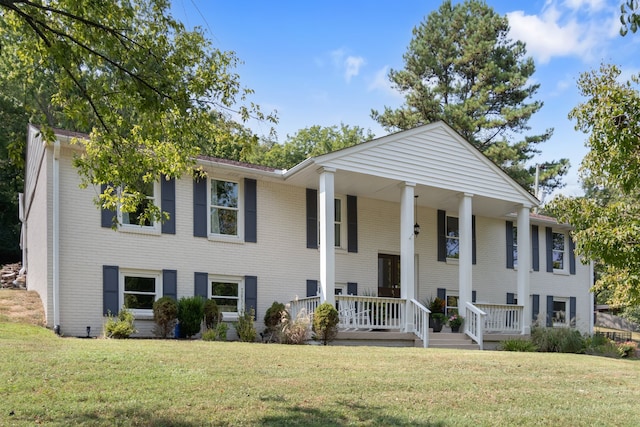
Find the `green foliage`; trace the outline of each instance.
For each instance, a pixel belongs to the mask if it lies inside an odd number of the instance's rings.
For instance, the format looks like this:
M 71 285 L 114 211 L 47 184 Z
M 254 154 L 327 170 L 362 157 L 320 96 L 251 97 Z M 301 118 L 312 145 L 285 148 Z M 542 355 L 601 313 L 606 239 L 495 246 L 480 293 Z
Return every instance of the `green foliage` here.
M 204 309 L 205 299 L 199 296 L 194 296 L 192 297 L 182 297 L 178 302 L 178 314 L 179 328 L 181 337 L 189 338 L 200 332 L 202 323 L 204 316 Z
M 572 224 L 577 253 L 585 260 L 594 260 L 599 264 L 598 271 L 599 276 L 594 289 L 596 293 L 609 292 L 609 303 L 616 306 L 640 305 L 640 210 L 640 204 L 636 203 L 640 196 L 640 158 L 637 154 L 638 138 L 640 134 L 640 94 L 640 76 L 632 76 L 630 81 L 623 82 L 619 80 L 621 72 L 617 67 L 602 65 L 599 70 L 582 74 L 578 82 L 581 94 L 587 99 L 572 110 L 569 117 L 576 120 L 576 128 L 589 135 L 586 145 L 590 150 L 583 160 L 581 167 L 582 178 L 588 185 L 588 197 L 575 198 L 557 197 L 549 206 L 549 212 L 561 221 Z
M 291 319 L 289 315 L 283 318 L 281 334 L 281 342 L 284 344 L 295 344 L 293 345 L 303 344 L 310 339 L 310 332 L 311 320 L 309 315 L 304 309 L 297 314 L 296 319 Z
M 625 37 L 629 30 L 635 34 L 640 26 L 640 2 L 637 0 L 626 0 L 621 6 L 621 10 L 620 21 L 621 23 L 620 34 Z
M 620 315 L 622 317 L 638 325 L 640 325 L 640 305 L 636 305 L 632 306 L 629 306 L 624 309 Z
M 626 341 L 628 342 L 620 343 L 617 345 L 618 349 L 618 352 L 621 358 L 631 358 L 636 356 L 636 354 L 638 347 L 636 343 L 632 341 Z
M 335 306 L 326 302 L 318 306 L 314 312 L 313 321 L 313 330 L 320 341 L 325 345 L 334 340 L 337 334 L 337 326 L 339 322 L 339 316 Z
M 171 334 L 175 327 L 178 316 L 178 303 L 173 298 L 165 296 L 155 301 L 153 305 L 153 312 L 154 320 L 156 324 L 156 328 L 154 328 L 154 333 L 162 338 L 166 338 Z
M 255 342 L 257 334 L 254 324 L 255 311 L 252 309 L 248 311 L 244 311 L 239 314 L 238 321 L 233 323 L 239 338 L 243 342 Z
M 585 341 L 579 331 L 569 328 L 561 328 L 533 327 L 531 335 L 531 342 L 537 347 L 539 352 L 577 353 L 583 353 L 585 350 Z
M 264 324 L 268 331 L 276 329 L 282 321 L 283 313 L 286 313 L 286 309 L 284 304 L 274 301 L 270 307 L 267 310 L 264 317 Z
M 506 339 L 508 340 L 501 341 L 499 346 L 499 350 L 503 351 L 520 352 L 535 352 L 538 350 L 535 344 L 533 344 L 531 340 L 525 339 Z
M 447 319 L 447 324 L 451 327 L 461 327 L 464 323 L 464 317 L 460 315 L 456 313 L 452 315 Z
M 404 70 L 390 70 L 389 81 L 405 96 L 405 105 L 394 110 L 386 106 L 382 113 L 372 109 L 372 117 L 388 130 L 407 129 L 441 120 L 447 123 L 526 188 L 532 188 L 535 167 L 526 168 L 527 162 L 540 152 L 538 145 L 551 137 L 553 130 L 549 129 L 542 135 L 528 136 L 520 141 L 510 141 L 529 129 L 528 120 L 543 106 L 541 101 L 529 101 L 539 89 L 539 85 L 531 83 L 535 68 L 532 58 L 526 56 L 525 43 L 508 39 L 509 27 L 507 18 L 499 15 L 482 0 L 467 0 L 454 4 L 450 0 L 446 0 L 419 25 L 413 31 L 413 37 L 404 56 Z M 548 191 L 561 186 L 559 178 L 567 172 L 568 159 L 549 162 L 558 165 L 545 173 L 540 182 Z
M 432 312 L 430 313 L 443 313 L 445 308 L 445 301 L 438 297 L 434 297 L 436 298 L 430 298 L 424 301 L 423 304 L 426 307 Z
M 221 322 L 216 325 L 215 329 L 209 329 L 205 331 L 202 335 L 203 341 L 226 341 L 227 338 L 228 326 L 226 323 Z
M 302 129 L 292 136 L 287 135 L 287 140 L 282 144 L 266 142 L 261 155 L 254 159 L 254 162 L 281 169 L 289 169 L 308 158 L 317 156 L 362 143 L 374 138 L 374 134 L 369 130 L 365 130 L 357 126 L 352 127 L 342 124 L 340 126 L 322 127 L 317 125 Z
M 50 126 L 63 124 L 71 130 L 89 133 L 89 138 L 76 140 L 85 150 L 73 160 L 84 185 L 109 185 L 95 202 L 109 209 L 143 200 L 135 187 L 128 195 L 116 190 L 130 185 L 142 177 L 146 184 L 164 175 L 168 178 L 179 177 L 191 172 L 203 141 L 207 141 L 206 152 L 236 155 L 238 146 L 244 143 L 230 119 L 232 115 L 244 121 L 250 118 L 275 121 L 275 117 L 265 116 L 255 104 L 246 102 L 252 91 L 241 87 L 235 68 L 238 60 L 233 52 L 224 52 L 213 47 L 200 27 L 190 31 L 172 17 L 169 0 L 148 0 L 114 2 L 62 0 L 44 2 L 0 1 L 0 38 L 3 42 L 0 52 L 0 88 L 10 90 L 15 99 L 24 100 L 34 123 L 43 125 L 44 138 L 50 142 L 54 136 Z M 144 217 L 160 221 L 164 215 L 150 203 L 145 209 Z M 230 140 L 229 148 L 211 147 L 213 143 L 221 145 Z
M 211 299 L 206 299 L 204 306 L 204 313 L 205 325 L 207 329 L 215 329 L 219 323 L 222 319 L 222 315 L 218 306 L 215 300 Z
M 134 333 L 137 332 L 134 327 L 134 323 L 135 319 L 133 313 L 124 307 L 123 306 L 117 316 L 114 316 L 109 313 L 104 327 L 105 331 L 105 337 L 118 339 L 127 338 Z

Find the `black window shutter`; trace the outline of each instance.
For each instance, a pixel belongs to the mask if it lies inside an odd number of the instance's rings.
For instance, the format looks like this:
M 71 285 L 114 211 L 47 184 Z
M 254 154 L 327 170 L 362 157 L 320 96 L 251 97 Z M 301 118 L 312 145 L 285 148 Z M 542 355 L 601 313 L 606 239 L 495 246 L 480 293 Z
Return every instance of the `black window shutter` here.
M 193 185 L 193 196 L 194 200 L 193 213 L 194 229 L 193 234 L 197 237 L 207 237 L 207 183 L 206 179 L 195 179 Z
M 119 311 L 119 266 L 109 266 L 103 265 L 103 315 L 116 315 Z
M 254 321 L 257 317 L 257 276 L 245 276 L 245 312 L 250 312 L 253 308 L 254 312 Z
M 170 297 L 175 300 L 177 300 L 177 270 L 162 270 L 163 290 L 163 297 Z
M 437 260 L 440 262 L 446 262 L 446 212 L 443 210 L 438 210 L 437 213 Z
M 546 234 L 546 252 L 547 268 L 547 272 L 553 272 L 553 233 L 552 228 L 546 226 L 545 230 Z
M 108 209 L 101 208 L 101 227 L 110 228 L 114 225 L 114 221 L 116 220 L 116 212 L 112 210 Z M 105 190 L 107 188 L 107 184 L 101 184 L 101 195 Z
M 575 244 L 573 240 L 570 235 L 567 235 L 568 240 L 569 252 L 569 258 L 570 274 L 575 275 L 576 273 L 576 267 L 575 248 Z
M 358 253 L 358 233 L 357 210 L 357 197 L 347 195 L 347 232 L 348 248 L 348 252 L 353 253 Z
M 444 288 L 437 288 L 437 297 L 443 300 L 444 301 L 446 301 L 446 289 Z
M 306 283 L 306 296 L 309 297 L 314 297 L 318 295 L 318 281 L 316 280 L 307 280 Z
M 257 189 L 256 180 L 254 179 L 245 178 L 244 186 L 245 200 L 244 199 L 245 207 L 245 234 L 244 238 L 245 242 L 257 243 Z
M 306 203 L 307 233 L 307 248 L 318 249 L 318 215 L 317 190 L 311 189 L 306 189 Z
M 161 227 L 161 232 L 164 234 L 176 234 L 176 222 L 175 215 L 176 211 L 175 206 L 175 178 L 170 178 L 168 181 L 163 175 L 161 178 L 161 211 L 166 212 L 169 216 L 169 218 L 163 221 Z
M 552 327 L 553 325 L 553 319 L 552 321 L 553 313 L 553 296 L 548 295 L 547 298 L 547 311 L 546 326 L 548 327 Z
M 358 287 L 357 283 L 353 282 L 348 282 L 347 285 L 347 294 L 350 295 L 358 295 Z
M 533 271 L 539 271 L 540 268 L 539 263 L 539 229 L 537 225 L 532 225 L 531 228 L 532 255 L 532 267 Z
M 472 303 L 475 303 L 477 299 L 477 293 L 474 289 L 472 292 Z
M 506 304 L 515 304 L 515 294 L 513 293 L 507 293 L 506 296 Z
M 533 293 L 532 298 L 532 318 L 533 322 L 536 322 L 539 314 L 540 300 L 540 299 L 539 295 Z
M 476 263 L 476 219 L 475 215 L 472 215 L 472 264 L 475 265 Z
M 198 272 L 194 272 L 194 296 L 200 296 L 206 299 L 208 298 L 208 273 Z
M 513 221 L 506 221 L 506 268 L 510 269 L 514 269 L 513 245 L 514 241 L 513 232 Z
M 570 317 L 570 325 L 573 327 L 577 326 L 576 325 L 576 297 L 570 297 L 570 311 L 569 309 Z

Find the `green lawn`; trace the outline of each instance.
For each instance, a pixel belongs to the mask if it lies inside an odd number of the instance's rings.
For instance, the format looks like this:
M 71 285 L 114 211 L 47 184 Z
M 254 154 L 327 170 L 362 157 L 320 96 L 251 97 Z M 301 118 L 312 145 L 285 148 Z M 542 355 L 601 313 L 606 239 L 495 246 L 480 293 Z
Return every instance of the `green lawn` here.
M 2 322 L 0 326 L 0 426 L 66 425 L 111 426 L 291 425 L 319 426 L 366 425 L 470 426 L 553 425 L 589 426 L 596 425 L 627 426 L 638 425 L 640 394 L 640 361 L 611 359 L 584 355 L 466 351 L 408 348 L 294 346 L 193 341 L 76 339 L 55 337 L 50 331 L 34 326 Z

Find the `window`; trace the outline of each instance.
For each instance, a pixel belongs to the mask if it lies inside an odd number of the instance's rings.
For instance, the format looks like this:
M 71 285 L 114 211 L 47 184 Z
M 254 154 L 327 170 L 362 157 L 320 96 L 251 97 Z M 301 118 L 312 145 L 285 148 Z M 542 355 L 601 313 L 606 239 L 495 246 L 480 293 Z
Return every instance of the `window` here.
M 210 191 L 210 234 L 228 236 L 238 236 L 239 224 L 239 184 L 235 182 L 212 179 Z
M 553 309 L 552 318 L 553 326 L 568 326 L 567 319 L 567 299 L 562 299 L 554 298 L 553 303 Z
M 458 313 L 458 302 L 459 296 L 457 295 L 451 295 L 447 294 L 446 301 L 446 310 L 445 310 L 447 317 L 449 317 L 453 315 Z
M 552 239 L 552 248 L 553 270 L 565 270 L 565 233 L 553 232 Z
M 345 220 L 346 216 L 345 212 L 346 206 L 342 198 L 334 198 L 334 246 L 337 248 L 343 248 L 342 244 L 346 239 L 346 231 Z M 321 241 L 320 236 L 320 223 L 318 220 L 318 244 Z M 318 211 L 318 219 L 321 217 Z
M 517 269 L 518 261 L 517 240 L 517 227 L 513 225 L 513 267 Z
M 127 212 L 121 205 L 118 210 L 119 220 L 123 230 L 157 229 L 159 223 L 143 215 L 145 210 L 151 205 L 159 206 L 156 200 L 156 195 L 160 193 L 159 182 L 145 182 L 141 179 L 135 184 L 132 187 L 143 195 L 143 198 L 137 205 L 127 206 Z M 122 190 L 124 197 L 134 197 L 127 194 L 127 188 Z
M 122 271 L 120 281 L 121 296 L 122 300 L 120 305 L 125 307 L 137 315 L 144 314 L 142 315 L 152 314 L 153 304 L 160 296 L 161 285 L 160 274 L 156 272 Z
M 459 259 L 459 231 L 458 218 L 454 217 L 446 216 L 446 258 Z
M 244 301 L 243 295 L 244 289 L 242 279 L 223 277 L 218 278 L 210 278 L 210 298 L 216 302 L 220 311 L 223 315 L 223 319 L 225 317 L 237 318 L 238 314 L 244 310 L 243 300 Z

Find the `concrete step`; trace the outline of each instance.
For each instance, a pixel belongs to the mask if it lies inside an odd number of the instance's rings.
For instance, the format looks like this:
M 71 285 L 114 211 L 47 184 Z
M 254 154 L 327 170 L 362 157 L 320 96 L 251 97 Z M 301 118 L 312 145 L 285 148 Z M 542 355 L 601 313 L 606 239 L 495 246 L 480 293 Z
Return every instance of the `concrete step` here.
M 456 349 L 475 350 L 479 350 L 480 346 L 472 341 L 466 334 L 460 333 L 453 333 L 444 331 L 437 333 L 430 331 L 429 338 L 429 348 L 445 348 Z
M 333 345 L 356 346 L 373 346 L 396 347 L 412 347 L 416 346 L 416 341 L 421 341 L 417 339 L 416 334 L 394 331 L 339 331 L 335 339 L 332 343 Z

